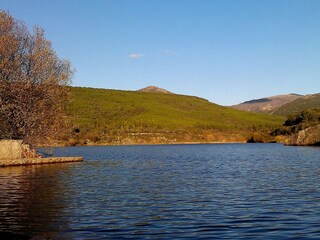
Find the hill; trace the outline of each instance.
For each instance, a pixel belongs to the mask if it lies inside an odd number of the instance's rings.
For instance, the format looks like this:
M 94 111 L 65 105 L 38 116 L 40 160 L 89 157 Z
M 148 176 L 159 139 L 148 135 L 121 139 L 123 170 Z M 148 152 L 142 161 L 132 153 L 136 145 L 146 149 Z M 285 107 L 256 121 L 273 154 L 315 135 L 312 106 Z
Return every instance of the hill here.
M 293 101 L 283 105 L 274 111 L 273 110 L 273 114 L 278 115 L 287 116 L 293 113 L 300 112 L 307 109 L 320 108 L 320 93 L 318 94 L 313 94 L 304 96 Z
M 281 106 L 285 104 L 293 101 L 301 97 L 301 95 L 295 94 L 289 94 L 285 95 L 280 95 L 263 98 L 247 101 L 237 105 L 232 106 L 232 108 L 246 111 L 264 113 L 270 113 Z
M 137 91 L 143 92 L 156 93 L 164 93 L 171 94 L 173 93 L 165 89 L 154 86 L 149 86 L 144 88 L 143 88 Z
M 206 142 L 219 141 L 223 142 L 240 141 L 245 141 L 252 137 L 253 134 L 263 135 L 271 129 L 281 126 L 284 118 L 275 116 L 250 113 L 216 105 L 204 99 L 196 97 L 172 94 L 142 92 L 86 88 L 74 87 L 70 89 L 74 99 L 68 107 L 68 114 L 73 127 L 71 144 L 83 144 L 84 142 L 97 142 L 103 144 L 159 143 L 190 142 Z M 70 138 L 70 136 L 66 136 L 65 140 Z

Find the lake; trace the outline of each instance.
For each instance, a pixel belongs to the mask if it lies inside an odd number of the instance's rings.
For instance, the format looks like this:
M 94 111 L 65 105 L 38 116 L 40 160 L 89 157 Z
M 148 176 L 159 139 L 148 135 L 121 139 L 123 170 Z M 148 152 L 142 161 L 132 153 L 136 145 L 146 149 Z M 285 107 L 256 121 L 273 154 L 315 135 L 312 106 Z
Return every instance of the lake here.
M 279 144 L 209 144 L 207 145 L 170 145 L 136 146 L 80 147 L 56 148 L 55 156 L 84 156 L 85 162 L 34 166 L 0 168 L 0 231 L 19 233 L 42 239 L 174 239 L 178 238 L 229 239 L 320 239 L 320 147 L 286 147 Z

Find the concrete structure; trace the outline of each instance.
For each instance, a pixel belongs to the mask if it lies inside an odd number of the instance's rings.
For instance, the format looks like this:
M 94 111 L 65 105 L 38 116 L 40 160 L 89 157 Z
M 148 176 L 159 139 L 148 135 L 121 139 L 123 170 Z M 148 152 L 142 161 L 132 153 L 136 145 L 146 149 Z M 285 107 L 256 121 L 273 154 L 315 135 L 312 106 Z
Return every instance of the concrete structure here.
M 18 166 L 29 165 L 51 164 L 62 163 L 83 162 L 83 158 L 81 157 L 52 157 L 50 158 L 23 158 L 11 160 L 4 160 L 0 159 L 0 167 Z
M 22 157 L 23 147 L 22 141 L 20 140 L 0 140 L 0 159 L 18 159 Z

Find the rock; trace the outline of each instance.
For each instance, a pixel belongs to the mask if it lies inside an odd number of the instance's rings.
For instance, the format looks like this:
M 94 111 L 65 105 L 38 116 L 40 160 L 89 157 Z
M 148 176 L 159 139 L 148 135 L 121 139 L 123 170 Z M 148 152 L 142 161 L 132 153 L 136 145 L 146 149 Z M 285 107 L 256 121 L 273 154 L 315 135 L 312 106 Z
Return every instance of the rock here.
M 310 127 L 300 131 L 295 135 L 288 139 L 287 140 L 285 143 L 286 145 L 305 146 L 311 146 L 320 145 L 320 125 L 315 126 L 311 127 Z
M 171 94 L 173 93 L 165 89 L 154 86 L 149 86 L 145 88 L 143 88 L 137 91 L 143 92 L 156 93 L 162 93 Z
M 30 146 L 26 144 L 25 143 L 24 145 L 22 140 L 0 140 L 0 160 L 3 159 L 11 159 L 30 158 L 36 158 L 41 157 L 40 155 L 36 154 L 35 150 L 30 148 Z

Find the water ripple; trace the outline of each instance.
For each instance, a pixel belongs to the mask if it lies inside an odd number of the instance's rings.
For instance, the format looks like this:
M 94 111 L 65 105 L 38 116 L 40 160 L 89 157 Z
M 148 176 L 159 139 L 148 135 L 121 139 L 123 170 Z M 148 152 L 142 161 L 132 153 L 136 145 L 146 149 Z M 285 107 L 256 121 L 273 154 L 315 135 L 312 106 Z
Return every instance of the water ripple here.
M 84 163 L 4 168 L 0 170 L 0 237 L 12 233 L 36 239 L 153 239 L 296 239 L 320 239 L 320 183 L 319 179 L 320 169 L 320 148 L 285 147 L 275 144 L 226 144 L 221 145 L 128 146 L 102 147 L 85 147 L 57 148 L 56 156 L 82 155 L 86 159 Z

